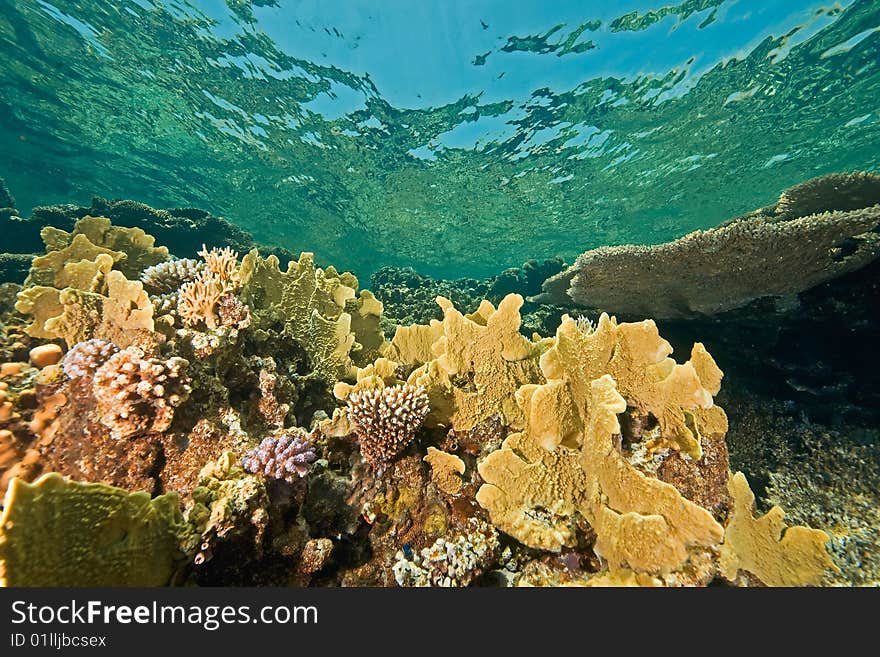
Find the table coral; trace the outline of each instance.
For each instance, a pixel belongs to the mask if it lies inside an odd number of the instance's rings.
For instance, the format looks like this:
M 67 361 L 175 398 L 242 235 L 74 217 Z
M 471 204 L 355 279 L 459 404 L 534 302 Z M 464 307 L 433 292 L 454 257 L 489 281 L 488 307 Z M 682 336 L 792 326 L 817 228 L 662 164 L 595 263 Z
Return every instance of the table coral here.
M 747 305 L 757 299 L 767 297 L 789 297 L 870 263 L 880 255 L 880 175 L 859 173 L 815 179 L 783 193 L 775 207 L 757 211 L 716 228 L 694 232 L 674 241 L 660 245 L 603 247 L 583 253 L 570 268 L 544 282 L 544 293 L 534 299 L 544 303 L 574 304 L 626 315 L 664 319 L 712 315 Z

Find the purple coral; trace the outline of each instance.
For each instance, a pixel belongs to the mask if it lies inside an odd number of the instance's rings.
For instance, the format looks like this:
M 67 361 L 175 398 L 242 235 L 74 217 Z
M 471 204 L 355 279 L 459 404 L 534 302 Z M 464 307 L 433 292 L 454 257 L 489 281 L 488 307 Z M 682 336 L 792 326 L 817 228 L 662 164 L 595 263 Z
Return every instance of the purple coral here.
M 291 483 L 297 478 L 302 478 L 308 473 L 310 464 L 316 460 L 316 453 L 304 430 L 296 428 L 279 431 L 275 436 L 264 438 L 258 447 L 247 452 L 242 462 L 244 469 L 251 473 L 261 473 L 268 477 L 285 480 Z
M 76 344 L 67 352 L 62 362 L 63 371 L 70 379 L 92 379 L 96 371 L 112 356 L 118 352 L 119 348 L 111 341 L 100 339 L 91 339 Z

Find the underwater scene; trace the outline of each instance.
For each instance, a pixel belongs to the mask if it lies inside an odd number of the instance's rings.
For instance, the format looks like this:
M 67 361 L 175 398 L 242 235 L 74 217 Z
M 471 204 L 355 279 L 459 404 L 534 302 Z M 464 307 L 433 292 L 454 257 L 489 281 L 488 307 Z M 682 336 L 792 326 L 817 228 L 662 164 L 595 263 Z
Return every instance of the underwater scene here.
M 879 586 L 880 566 L 880 2 L 859 0 L 0 0 L 0 537 L 0 585 L 11 586 L 531 587 L 536 586 Z

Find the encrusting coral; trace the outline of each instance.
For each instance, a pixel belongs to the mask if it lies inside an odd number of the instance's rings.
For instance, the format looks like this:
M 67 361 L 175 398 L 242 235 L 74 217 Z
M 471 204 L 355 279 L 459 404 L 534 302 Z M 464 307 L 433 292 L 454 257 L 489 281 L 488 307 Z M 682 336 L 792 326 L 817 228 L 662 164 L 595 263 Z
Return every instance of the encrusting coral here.
M 859 269 L 880 256 L 880 175 L 855 172 L 818 178 L 784 192 L 776 205 L 754 212 L 716 228 L 694 232 L 674 241 L 654 246 L 625 246 L 603 247 L 581 254 L 572 267 L 544 281 L 544 292 L 533 299 L 543 303 L 575 304 L 630 316 L 645 316 L 661 319 L 711 315 L 737 308 L 766 296 L 785 299 L 845 273 Z

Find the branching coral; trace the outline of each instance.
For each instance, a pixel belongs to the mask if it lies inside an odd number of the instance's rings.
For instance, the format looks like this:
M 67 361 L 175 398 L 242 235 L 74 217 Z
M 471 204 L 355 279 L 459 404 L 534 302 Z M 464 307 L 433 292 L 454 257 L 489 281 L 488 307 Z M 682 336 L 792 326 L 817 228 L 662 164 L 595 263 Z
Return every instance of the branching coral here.
M 185 370 L 189 362 L 176 356 L 164 361 L 153 358 L 145 358 L 142 350 L 136 347 L 128 347 L 112 356 L 95 371 L 92 388 L 96 403 L 96 410 L 101 422 L 111 430 L 111 435 L 117 439 L 133 437 L 146 433 L 166 431 L 170 426 L 176 409 L 188 397 L 191 390 Z
M 225 293 L 224 286 L 220 278 L 212 272 L 206 270 L 197 278 L 182 285 L 178 294 L 177 307 L 178 314 L 186 326 L 194 327 L 203 324 L 209 329 L 216 329 L 219 325 L 219 318 L 217 312 L 217 306 Z
M 196 280 L 208 268 L 204 262 L 190 258 L 185 258 L 165 261 L 147 268 L 140 274 L 140 280 L 149 293 L 159 295 L 175 293 L 184 284 Z
M 357 391 L 348 396 L 348 417 L 355 429 L 363 457 L 378 468 L 389 462 L 412 441 L 429 411 L 428 398 L 424 388 L 405 384 L 403 385 Z
M 258 447 L 247 452 L 242 462 L 243 467 L 247 472 L 264 475 L 269 478 L 282 479 L 291 483 L 307 474 L 310 466 L 317 458 L 315 451 L 306 431 L 300 428 L 281 429 L 272 436 L 264 438 Z
M 203 257 L 206 264 L 207 270 L 215 276 L 222 287 L 224 293 L 231 292 L 238 288 L 241 282 L 239 272 L 238 253 L 227 247 L 222 249 L 214 247 L 210 250 L 203 244 L 202 250 L 198 254 Z

